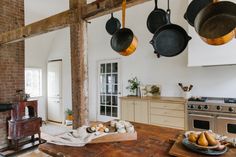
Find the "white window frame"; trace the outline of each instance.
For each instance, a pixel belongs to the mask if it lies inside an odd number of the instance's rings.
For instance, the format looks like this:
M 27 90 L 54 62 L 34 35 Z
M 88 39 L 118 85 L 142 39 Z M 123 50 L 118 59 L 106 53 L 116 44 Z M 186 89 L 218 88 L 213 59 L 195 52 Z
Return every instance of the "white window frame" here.
M 42 97 L 42 68 L 27 67 L 26 69 L 25 67 L 25 91 L 28 95 L 29 93 L 31 98 L 35 98 Z M 39 72 L 39 86 L 38 84 L 39 88 L 40 89 L 37 89 L 39 94 L 37 95 L 32 95 L 32 92 L 31 94 L 28 90 L 27 92 L 26 86 L 27 82 L 26 75 L 26 71 L 29 70 L 38 70 Z

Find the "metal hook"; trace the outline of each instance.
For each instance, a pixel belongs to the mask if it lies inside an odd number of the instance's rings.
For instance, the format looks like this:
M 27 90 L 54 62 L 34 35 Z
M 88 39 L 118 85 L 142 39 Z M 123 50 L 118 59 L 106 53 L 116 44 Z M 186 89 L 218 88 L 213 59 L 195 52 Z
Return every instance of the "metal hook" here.
M 91 24 L 91 21 L 89 21 L 85 20 L 86 23 Z

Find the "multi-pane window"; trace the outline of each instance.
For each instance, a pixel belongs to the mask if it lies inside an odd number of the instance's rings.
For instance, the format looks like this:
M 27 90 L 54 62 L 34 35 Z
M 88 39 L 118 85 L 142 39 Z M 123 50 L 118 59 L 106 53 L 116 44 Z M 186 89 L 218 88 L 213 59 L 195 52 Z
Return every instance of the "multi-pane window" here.
M 118 63 L 103 63 L 105 64 L 100 64 L 100 94 L 99 92 L 100 100 L 100 115 L 112 117 L 118 117 Z
M 42 96 L 42 70 L 38 68 L 26 68 L 25 71 L 25 92 L 28 94 L 30 94 L 30 97 L 38 97 Z

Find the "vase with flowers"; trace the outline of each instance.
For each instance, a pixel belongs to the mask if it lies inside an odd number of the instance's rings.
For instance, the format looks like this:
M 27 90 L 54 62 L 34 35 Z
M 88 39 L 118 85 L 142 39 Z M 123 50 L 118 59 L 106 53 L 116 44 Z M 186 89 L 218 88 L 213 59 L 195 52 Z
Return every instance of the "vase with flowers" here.
M 140 96 L 140 88 L 139 90 L 140 86 L 140 82 L 137 77 L 134 77 L 128 80 L 128 84 L 130 84 L 125 88 L 129 90 L 132 96 Z

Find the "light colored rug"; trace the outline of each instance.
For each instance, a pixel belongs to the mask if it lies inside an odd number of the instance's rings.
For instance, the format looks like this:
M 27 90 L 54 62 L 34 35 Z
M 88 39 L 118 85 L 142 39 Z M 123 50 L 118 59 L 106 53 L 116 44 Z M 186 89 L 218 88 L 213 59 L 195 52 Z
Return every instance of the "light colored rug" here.
M 59 124 L 48 122 L 45 124 L 43 124 L 42 128 L 41 126 L 41 131 L 44 135 L 45 134 L 52 136 L 56 136 L 62 134 L 71 130 L 71 127 L 69 127 Z
M 48 140 L 52 138 L 53 138 L 53 136 L 61 135 L 62 134 L 66 132 L 67 132 L 73 128 L 70 126 L 65 126 L 63 125 L 50 122 L 46 122 L 48 123 L 42 125 L 41 130 L 41 135 L 42 139 Z M 44 153 L 40 151 L 36 148 L 35 149 L 31 149 L 25 152 L 18 154 L 17 157 L 51 157 L 51 156 Z M 37 138 L 37 135 L 36 136 Z

